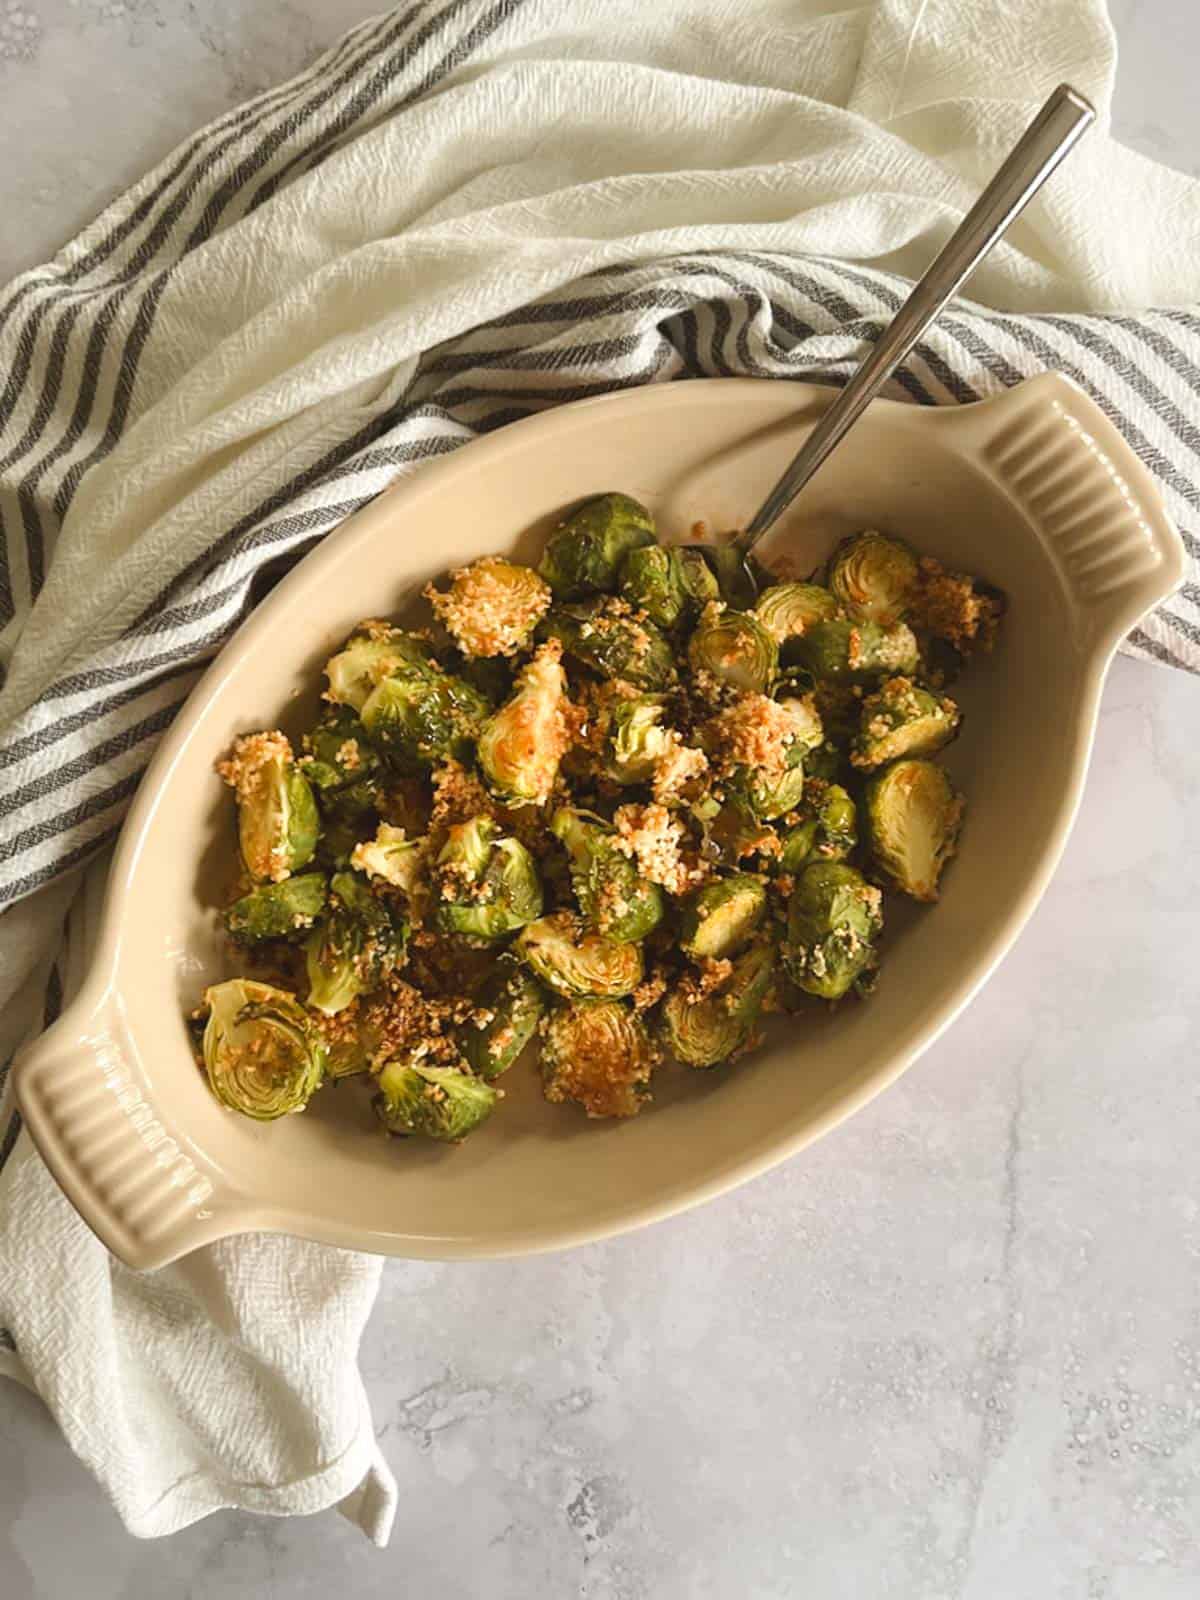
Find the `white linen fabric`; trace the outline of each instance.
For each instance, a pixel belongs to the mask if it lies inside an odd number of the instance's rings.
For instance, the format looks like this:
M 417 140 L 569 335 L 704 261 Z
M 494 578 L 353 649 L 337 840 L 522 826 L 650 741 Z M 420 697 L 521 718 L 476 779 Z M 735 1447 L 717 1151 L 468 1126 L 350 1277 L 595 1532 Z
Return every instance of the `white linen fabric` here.
M 207 662 L 282 569 L 398 476 L 504 422 L 567 399 L 636 384 L 732 373 L 841 382 L 1056 82 L 1067 78 L 1096 102 L 1101 121 L 897 376 L 893 392 L 921 404 L 964 403 L 1052 366 L 1085 385 L 1154 473 L 1194 555 L 1200 494 L 1200 281 L 1200 184 L 1121 149 L 1107 136 L 1116 49 L 1102 0 L 668 0 L 454 0 L 403 6 L 355 30 L 305 74 L 221 118 L 190 140 L 60 253 L 0 296 L 0 767 L 1 1061 L 52 1013 L 73 981 L 108 846 L 157 740 Z M 51 1184 L 7 1101 L 0 1106 L 0 1366 L 40 1392 L 135 1534 L 163 1534 L 223 1504 L 285 1515 L 340 1501 L 376 1540 L 387 1538 L 396 1490 L 376 1445 L 356 1366 L 357 1340 L 377 1284 L 377 1262 L 293 1240 L 246 1237 L 140 1278 L 111 1261 Z M 1200 672 L 1200 587 L 1193 581 L 1128 640 L 1131 652 Z

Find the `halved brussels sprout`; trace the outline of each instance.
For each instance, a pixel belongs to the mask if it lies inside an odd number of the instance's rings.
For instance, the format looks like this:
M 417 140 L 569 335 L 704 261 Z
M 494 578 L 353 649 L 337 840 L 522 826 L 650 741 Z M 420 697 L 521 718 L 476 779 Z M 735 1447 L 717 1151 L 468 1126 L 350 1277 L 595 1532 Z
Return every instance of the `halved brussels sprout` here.
M 308 781 L 322 794 L 370 779 L 379 766 L 378 756 L 371 747 L 360 719 L 348 706 L 331 706 L 304 739 L 306 754 L 299 763 Z
M 383 1030 L 374 1014 L 363 1014 L 353 1007 L 340 1013 L 332 1024 L 322 1025 L 322 1014 L 313 1019 L 323 1032 L 326 1049 L 326 1078 L 334 1082 L 347 1077 L 361 1075 L 371 1071 L 383 1047 Z
M 330 659 L 325 669 L 329 684 L 327 699 L 360 712 L 378 682 L 398 672 L 433 668 L 431 648 L 423 639 L 384 622 L 366 622 L 353 632 L 340 652 Z
M 707 674 L 721 683 L 744 692 L 765 692 L 775 678 L 778 667 L 778 649 L 775 639 L 752 613 L 722 609 L 711 603 L 705 610 L 689 642 L 688 655 L 693 672 Z
M 673 648 L 654 622 L 638 618 L 624 600 L 604 597 L 571 605 L 555 606 L 547 615 L 540 630 L 543 635 L 559 641 L 563 649 L 572 659 L 606 679 L 625 681 L 639 688 L 656 691 L 668 688 L 676 678 Z
M 564 714 L 566 678 L 559 661 L 560 647 L 554 642 L 542 645 L 518 676 L 516 687 L 511 697 L 484 724 L 477 741 L 477 756 L 491 791 L 510 808 L 544 804 L 553 789 L 567 741 Z
M 890 674 L 911 674 L 918 665 L 918 644 L 910 628 L 902 622 L 888 629 L 874 622 L 833 619 L 814 624 L 793 645 L 798 660 L 818 677 L 840 683 L 866 682 Z
M 404 960 L 409 925 L 396 909 L 373 894 L 364 880 L 351 872 L 338 872 L 330 881 L 331 908 L 307 941 L 305 949 L 309 989 L 308 1004 L 330 1016 L 346 1008 L 360 993 L 369 992 Z
M 373 1103 L 379 1119 L 389 1133 L 402 1136 L 419 1135 L 443 1142 L 459 1142 L 475 1129 L 493 1112 L 499 1092 L 480 1078 L 455 1068 L 423 1065 L 421 1046 L 407 1057 L 390 1061 L 382 1066 L 377 1076 L 378 1092 Z
M 804 807 L 805 819 L 787 832 L 777 864 L 781 872 L 794 874 L 815 860 L 837 861 L 845 859 L 857 845 L 857 813 L 854 801 L 845 789 L 836 784 L 811 780 Z
M 783 582 L 768 588 L 760 597 L 755 608 L 755 615 L 780 646 L 801 635 L 814 623 L 835 617 L 839 604 L 828 590 L 816 584 L 799 582 Z
M 531 923 L 519 935 L 513 947 L 542 981 L 555 992 L 567 998 L 619 998 L 631 994 L 644 978 L 644 962 L 640 944 L 613 940 L 586 928 L 582 919 L 567 911 Z
M 789 901 L 787 935 L 782 954 L 789 977 L 805 992 L 830 1000 L 839 999 L 877 963 L 874 942 L 882 926 L 881 896 L 879 890 L 868 884 L 857 870 L 843 863 L 820 862 L 804 867 Z
M 479 1077 L 491 1081 L 509 1069 L 533 1036 L 545 1008 L 544 994 L 531 974 L 506 954 L 498 960 L 473 999 L 477 1010 L 492 1014 L 481 1027 L 469 1020 L 459 1029 L 459 1042 L 470 1065 Z
M 668 702 L 666 697 L 643 695 L 618 702 L 612 712 L 607 735 L 604 763 L 606 773 L 620 784 L 634 784 L 650 782 L 659 761 L 667 754 L 676 740 L 667 722 Z
M 622 560 L 630 550 L 653 543 L 655 536 L 654 521 L 648 510 L 632 498 L 619 492 L 593 496 L 576 507 L 549 537 L 539 571 L 559 599 L 570 600 L 615 590 Z
M 486 658 L 513 655 L 530 641 L 534 628 L 550 604 L 551 590 L 532 568 L 489 555 L 453 572 L 449 593 L 438 592 L 431 584 L 423 591 L 439 619 L 453 637 L 460 650 L 467 656 Z
M 223 914 L 226 929 L 235 940 L 244 943 L 281 939 L 292 941 L 303 937 L 324 908 L 327 884 L 324 873 L 307 872 L 276 883 L 260 885 L 228 907 Z
M 616 1000 L 581 1001 L 556 1009 L 550 1016 L 543 1040 L 541 1062 L 545 1099 L 558 1104 L 570 1100 L 580 1103 L 590 1118 L 635 1116 L 648 1096 L 646 1088 L 659 1056 L 641 1019 L 628 1005 Z
M 218 773 L 237 793 L 240 851 L 249 874 L 257 881 L 280 882 L 312 860 L 318 841 L 319 815 L 311 786 L 293 761 L 290 743 L 282 733 L 274 731 L 247 735 L 236 740 L 230 757 L 218 764 Z
M 320 1035 L 295 997 L 284 990 L 247 979 L 235 978 L 209 988 L 203 997 L 209 1012 L 202 1048 L 207 1079 L 216 1098 L 231 1109 L 264 1121 L 303 1110 L 325 1076 L 325 1049 Z
M 863 699 L 859 730 L 850 753 L 850 763 L 861 769 L 870 770 L 902 757 L 930 756 L 947 744 L 957 731 L 961 719 L 957 705 L 949 698 L 934 696 L 904 676 L 886 679 L 878 690 Z
M 854 617 L 889 627 L 902 620 L 907 613 L 918 579 L 917 556 L 905 542 L 871 530 L 845 538 L 834 552 L 829 564 L 828 585 L 834 596 Z
M 515 838 L 502 836 L 497 824 L 485 816 L 452 826 L 435 863 L 435 923 L 444 932 L 486 939 L 502 938 L 538 918 L 542 911 L 542 888 L 535 863 L 528 850 Z
M 670 992 L 663 1003 L 661 1018 L 664 1042 L 672 1055 L 686 1065 L 706 1069 L 726 1061 L 746 1044 L 758 1019 L 775 964 L 775 949 L 768 943 L 753 945 L 733 962 L 730 973 L 714 991 L 700 994 L 685 981 Z
M 385 678 L 377 684 L 362 707 L 361 718 L 370 738 L 397 769 L 410 772 L 429 768 L 441 759 L 464 754 L 478 733 L 490 708 L 479 693 L 463 680 L 440 670 L 407 669 Z
M 936 901 L 941 870 L 955 851 L 965 804 L 942 768 L 924 759 L 899 760 L 870 781 L 865 792 L 865 812 L 870 849 L 875 868 L 893 887 L 921 902 Z
M 664 907 L 663 894 L 658 885 L 642 878 L 633 862 L 616 845 L 617 831 L 602 821 L 586 817 L 580 812 L 563 806 L 554 813 L 549 827 L 567 850 L 573 890 L 586 920 L 601 933 L 620 943 L 642 940 L 662 918 Z
M 698 891 L 685 906 L 681 919 L 679 945 L 684 952 L 695 959 L 722 959 L 736 954 L 751 938 L 762 922 L 767 910 L 767 891 L 758 879 L 748 874 L 739 874 L 711 882 Z

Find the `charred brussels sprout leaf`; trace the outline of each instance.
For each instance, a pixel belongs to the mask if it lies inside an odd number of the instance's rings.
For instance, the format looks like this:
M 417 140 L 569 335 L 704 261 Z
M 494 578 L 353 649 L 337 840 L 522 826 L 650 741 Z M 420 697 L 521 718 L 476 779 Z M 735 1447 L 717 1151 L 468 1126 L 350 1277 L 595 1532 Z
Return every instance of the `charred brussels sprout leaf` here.
M 631 994 L 644 977 L 644 962 L 639 944 L 619 942 L 588 930 L 579 918 L 568 912 L 545 918 L 526 927 L 515 941 L 514 949 L 544 984 L 565 998 L 619 998 Z
M 777 864 L 781 873 L 796 874 L 813 861 L 839 861 L 845 859 L 857 845 L 857 813 L 855 803 L 846 790 L 837 784 L 818 782 L 811 784 L 802 808 L 803 820 L 787 832 Z
M 593 1000 L 564 1006 L 551 1013 L 543 1040 L 541 1062 L 545 1098 L 552 1102 L 574 1101 L 582 1106 L 590 1118 L 636 1116 L 648 1095 L 647 1086 L 659 1055 L 638 1014 L 619 1000 Z
M 830 591 L 853 617 L 889 627 L 906 617 L 918 580 L 918 562 L 914 551 L 903 541 L 869 530 L 842 540 L 830 560 L 828 579 Z
M 479 732 L 488 711 L 487 703 L 468 683 L 445 672 L 408 669 L 381 680 L 362 707 L 362 720 L 369 736 L 398 770 L 411 772 L 429 768 L 439 760 L 464 754 Z
M 856 622 L 834 618 L 814 624 L 792 645 L 798 660 L 819 678 L 847 684 L 866 682 L 891 674 L 908 674 L 915 671 L 918 663 L 917 642 L 910 629 L 902 622 L 888 629 L 869 621 Z
M 739 874 L 711 882 L 692 896 L 684 909 L 681 921 L 679 944 L 683 952 L 696 959 L 721 959 L 734 955 L 747 944 L 762 922 L 767 908 L 766 890 L 758 879 L 748 874 Z
M 672 747 L 674 740 L 667 722 L 668 702 L 664 697 L 644 695 L 620 701 L 613 710 L 606 741 L 605 772 L 621 785 L 650 782 L 658 762 Z
M 369 779 L 379 766 L 378 757 L 371 747 L 359 717 L 348 706 L 332 707 L 304 739 L 306 754 L 299 764 L 306 778 L 322 795 Z
M 475 1073 L 484 1080 L 492 1080 L 509 1069 L 533 1036 L 545 1007 L 542 991 L 530 973 L 505 955 L 495 965 L 473 998 L 478 1012 L 491 1014 L 479 1027 L 470 1018 L 460 1030 L 460 1043 L 464 1054 Z
M 890 885 L 918 901 L 936 901 L 941 870 L 955 852 L 964 804 L 942 768 L 924 759 L 899 760 L 870 781 L 865 792 L 865 811 L 869 846 L 875 868 Z
M 330 881 L 331 905 L 322 921 L 311 934 L 305 946 L 310 1006 L 331 1016 L 348 1006 L 359 994 L 371 991 L 403 961 L 409 926 L 399 912 L 372 893 L 364 880 L 351 872 L 336 873 Z
M 568 657 L 604 679 L 626 681 L 638 688 L 659 692 L 671 686 L 677 676 L 672 647 L 655 623 L 639 618 L 622 599 L 603 598 L 572 605 L 555 606 L 547 615 L 541 630 L 547 637 L 557 640 Z
M 838 602 L 828 590 L 816 584 L 797 582 L 786 582 L 771 586 L 761 595 L 755 608 L 755 615 L 780 646 L 802 635 L 815 623 L 832 618 L 837 614 Z
M 269 985 L 239 978 L 209 988 L 204 997 L 209 1014 L 203 1037 L 203 1056 L 207 1079 L 216 1098 L 230 1108 L 258 1120 L 271 1120 L 303 1109 L 323 1080 L 326 1065 L 323 1041 L 295 996 Z
M 502 836 L 496 824 L 484 816 L 450 827 L 447 839 L 437 858 L 434 875 L 435 921 L 444 932 L 491 940 L 501 938 L 537 919 L 542 912 L 542 891 L 537 869 L 527 849 L 517 839 Z
M 546 583 L 530 568 L 495 557 L 484 557 L 454 572 L 448 594 L 429 586 L 424 592 L 433 609 L 465 656 L 487 658 L 513 655 L 530 641 L 535 627 L 550 603 L 551 593 Z
M 237 942 L 248 943 L 280 939 L 294 941 L 303 937 L 325 906 L 327 881 L 323 873 L 311 872 L 291 877 L 281 882 L 260 885 L 228 907 L 224 914 L 225 927 Z
M 585 918 L 597 931 L 620 943 L 643 939 L 661 920 L 664 908 L 662 891 L 657 885 L 642 878 L 634 864 L 616 845 L 617 832 L 606 824 L 565 806 L 554 813 L 549 826 L 567 850 L 573 890 Z
M 829 1000 L 840 999 L 876 962 L 874 941 L 882 925 L 880 891 L 867 883 L 859 872 L 844 863 L 820 862 L 804 868 L 789 901 L 787 935 L 782 956 L 790 978 L 805 992 Z
M 935 696 L 903 676 L 885 680 L 878 690 L 863 699 L 859 730 L 850 753 L 851 763 L 860 769 L 871 770 L 903 757 L 930 756 L 948 743 L 958 729 L 960 716 L 957 706 L 948 698 Z
M 484 724 L 477 743 L 478 760 L 492 793 L 510 807 L 545 804 L 554 786 L 566 742 L 564 711 L 566 681 L 556 644 L 543 645 L 520 673 L 512 696 Z
M 708 675 L 720 683 L 743 692 L 766 692 L 775 678 L 778 666 L 778 648 L 773 637 L 752 613 L 718 609 L 716 605 L 706 608 L 689 642 L 689 662 L 694 672 Z
M 548 539 L 539 572 L 559 599 L 572 600 L 598 593 L 611 593 L 616 589 L 620 565 L 630 550 L 651 544 L 656 534 L 653 519 L 647 509 L 628 495 L 607 492 L 584 501 L 570 513 Z
M 664 1000 L 661 1017 L 664 1042 L 672 1056 L 689 1066 L 706 1069 L 724 1062 L 746 1045 L 758 1019 L 770 983 L 775 960 L 774 947 L 758 943 L 736 958 L 728 977 L 716 990 L 698 997 L 685 978 Z
M 329 660 L 325 669 L 329 684 L 328 699 L 360 712 L 375 688 L 382 680 L 398 672 L 433 670 L 432 650 L 425 641 L 403 630 L 381 622 L 363 623 L 350 637 L 339 653 Z
M 401 1136 L 421 1135 L 442 1142 L 460 1142 L 492 1114 L 499 1093 L 482 1079 L 454 1068 L 424 1066 L 419 1059 L 393 1060 L 382 1065 L 377 1078 L 378 1090 L 374 1103 L 380 1121 L 389 1133 Z

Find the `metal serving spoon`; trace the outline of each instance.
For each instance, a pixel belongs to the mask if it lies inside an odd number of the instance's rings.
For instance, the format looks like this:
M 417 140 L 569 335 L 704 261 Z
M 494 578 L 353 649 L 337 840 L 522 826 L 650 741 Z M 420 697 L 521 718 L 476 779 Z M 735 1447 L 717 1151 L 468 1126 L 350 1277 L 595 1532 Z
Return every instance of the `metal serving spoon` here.
M 738 603 L 753 604 L 760 584 L 748 555 L 839 443 L 971 273 L 1002 236 L 1095 119 L 1094 107 L 1069 85 L 1061 85 L 1053 91 L 1023 136 L 875 343 L 855 373 L 823 415 L 745 529 L 724 547 L 695 546 L 713 566 L 727 594 Z

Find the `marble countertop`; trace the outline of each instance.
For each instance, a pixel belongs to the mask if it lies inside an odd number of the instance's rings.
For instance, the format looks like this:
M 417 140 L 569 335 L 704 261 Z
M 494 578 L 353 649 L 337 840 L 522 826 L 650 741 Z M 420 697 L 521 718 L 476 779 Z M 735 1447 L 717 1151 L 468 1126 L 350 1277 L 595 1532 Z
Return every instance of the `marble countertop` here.
M 837 1600 L 1192 1600 L 1200 1591 L 1200 1096 L 1193 1052 L 1200 997 L 1200 860 L 1189 824 L 1200 801 L 1199 686 L 1182 675 L 1121 660 L 1108 683 L 1092 775 L 1068 854 L 1030 927 L 980 999 L 896 1087 L 800 1159 L 700 1211 L 605 1245 L 521 1264 L 390 1264 L 361 1356 L 385 1451 L 403 1486 L 393 1546 L 381 1555 L 333 1514 L 288 1524 L 224 1513 L 155 1545 L 132 1540 L 30 1394 L 0 1384 L 0 1597 L 26 1600 L 414 1595 L 434 1600 L 690 1600 L 694 1597 Z M 0 184 L 0 280 L 45 256 L 195 125 L 290 71 L 376 5 L 332 0 L 0 0 L 0 85 L 9 137 Z M 1191 0 L 1119 0 L 1112 6 L 1124 52 L 1115 131 L 1148 155 L 1200 173 L 1200 11 Z

